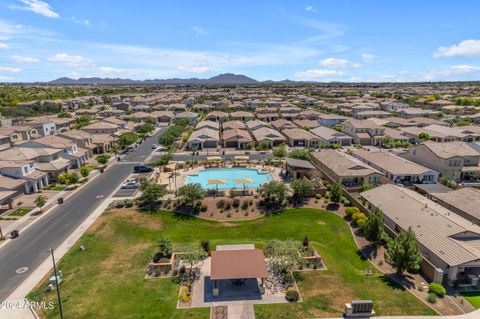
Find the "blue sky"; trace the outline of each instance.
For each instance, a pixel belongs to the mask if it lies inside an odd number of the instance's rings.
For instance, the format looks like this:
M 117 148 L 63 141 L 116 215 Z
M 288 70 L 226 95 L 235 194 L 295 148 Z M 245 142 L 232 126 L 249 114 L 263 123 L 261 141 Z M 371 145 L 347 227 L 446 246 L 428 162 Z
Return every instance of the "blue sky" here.
M 47 81 L 63 76 L 75 78 L 92 76 L 140 79 L 190 77 L 204 78 L 226 72 L 241 73 L 259 80 L 280 80 L 284 79 L 326 81 L 405 81 L 480 80 L 480 1 L 438 1 L 429 0 L 375 1 L 371 0 L 265 1 L 132 1 L 84 0 L 80 1 L 40 0 L 0 0 L 0 81 Z

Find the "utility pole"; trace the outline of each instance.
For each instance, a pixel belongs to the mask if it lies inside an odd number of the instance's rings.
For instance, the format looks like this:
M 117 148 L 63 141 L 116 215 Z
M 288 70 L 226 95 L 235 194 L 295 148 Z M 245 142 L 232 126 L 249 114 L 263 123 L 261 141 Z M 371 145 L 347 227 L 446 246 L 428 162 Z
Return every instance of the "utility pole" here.
M 63 319 L 63 313 L 61 300 L 60 291 L 56 266 L 53 249 L 52 248 L 48 249 L 50 250 L 51 255 L 54 269 L 55 281 L 56 286 L 58 303 L 59 307 L 60 319 Z

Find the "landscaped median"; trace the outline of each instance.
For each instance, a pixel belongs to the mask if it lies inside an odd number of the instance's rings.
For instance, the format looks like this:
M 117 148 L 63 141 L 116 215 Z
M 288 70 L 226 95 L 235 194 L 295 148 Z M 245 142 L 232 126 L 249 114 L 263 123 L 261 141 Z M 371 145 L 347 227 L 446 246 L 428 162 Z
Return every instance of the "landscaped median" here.
M 375 310 L 378 315 L 433 315 L 433 311 L 423 303 L 391 281 L 388 277 L 376 272 L 367 276 L 365 270 L 371 268 L 371 264 L 360 257 L 348 226 L 342 218 L 330 212 L 314 209 L 291 209 L 250 221 L 232 222 L 223 222 L 208 221 L 193 217 L 160 211 L 139 211 L 132 208 L 115 210 L 104 213 L 71 250 L 60 262 L 57 268 L 64 273 L 61 286 L 64 314 L 70 318 L 208 318 L 210 308 L 176 309 L 179 293 L 180 281 L 176 278 L 145 279 L 145 269 L 157 249 L 158 240 L 167 237 L 171 239 L 173 247 L 198 246 L 202 240 L 208 240 L 213 250 L 216 245 L 251 243 L 260 248 L 264 247 L 268 241 L 273 239 L 302 241 L 308 235 L 308 245 L 320 255 L 329 269 L 321 271 L 304 271 L 296 273 L 295 277 L 303 302 L 254 306 L 257 318 L 289 318 L 338 317 L 342 315 L 344 304 L 354 299 L 370 299 L 374 301 Z M 48 291 L 45 280 L 28 296 L 31 301 L 56 301 L 55 291 Z M 58 309 L 42 314 L 48 318 L 58 317 Z M 80 244 L 86 249 L 80 251 Z

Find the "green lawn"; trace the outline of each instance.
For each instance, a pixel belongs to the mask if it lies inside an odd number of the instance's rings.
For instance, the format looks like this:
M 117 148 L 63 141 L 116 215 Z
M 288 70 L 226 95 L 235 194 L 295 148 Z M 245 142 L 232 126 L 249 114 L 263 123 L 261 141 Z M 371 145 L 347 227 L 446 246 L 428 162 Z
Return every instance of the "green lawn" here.
M 324 259 L 328 270 L 322 271 L 302 272 L 298 283 L 304 302 L 295 304 L 255 306 L 257 318 L 288 318 L 337 317 L 342 314 L 344 303 L 356 299 L 373 299 L 378 315 L 406 315 L 410 314 L 425 315 L 434 314 L 432 310 L 408 292 L 404 291 L 380 274 L 366 278 L 362 270 L 373 266 L 360 258 L 347 224 L 339 217 L 329 212 L 312 209 L 293 209 L 281 213 L 252 221 L 220 223 L 186 217 L 164 212 L 150 213 L 123 210 L 104 214 L 63 259 L 58 267 L 65 273 L 61 286 L 66 318 L 208 318 L 209 309 L 175 310 L 179 285 L 175 280 L 167 279 L 144 280 L 144 271 L 150 257 L 156 249 L 155 243 L 163 236 L 170 237 L 177 247 L 188 245 L 198 245 L 200 240 L 208 239 L 213 247 L 218 244 L 254 243 L 261 248 L 270 239 L 289 239 L 302 240 L 307 234 L 311 243 Z M 44 284 L 29 295 L 30 300 L 55 300 L 55 292 L 46 292 Z M 55 317 L 59 314 L 55 311 L 46 313 L 46 317 Z M 87 248 L 84 252 L 78 250 L 81 243 Z
M 19 208 L 7 215 L 10 216 L 16 216 L 20 217 L 25 215 L 29 213 L 33 209 L 25 208 Z
M 63 191 L 65 188 L 65 186 L 63 186 L 55 184 L 51 184 L 47 186 L 48 191 L 49 190 L 58 191 Z
M 467 293 L 462 293 L 462 294 L 469 303 L 476 308 L 480 308 L 480 292 L 465 292 Z

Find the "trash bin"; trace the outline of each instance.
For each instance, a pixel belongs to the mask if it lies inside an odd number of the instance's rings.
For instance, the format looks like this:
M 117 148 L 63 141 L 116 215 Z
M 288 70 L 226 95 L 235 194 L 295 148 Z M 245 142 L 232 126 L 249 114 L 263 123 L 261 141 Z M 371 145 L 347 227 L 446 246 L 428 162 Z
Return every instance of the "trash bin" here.
M 57 199 L 58 204 L 63 204 L 64 200 L 63 197 L 61 197 Z
M 101 172 L 99 173 L 104 173 L 104 169 L 102 166 L 99 171 Z

